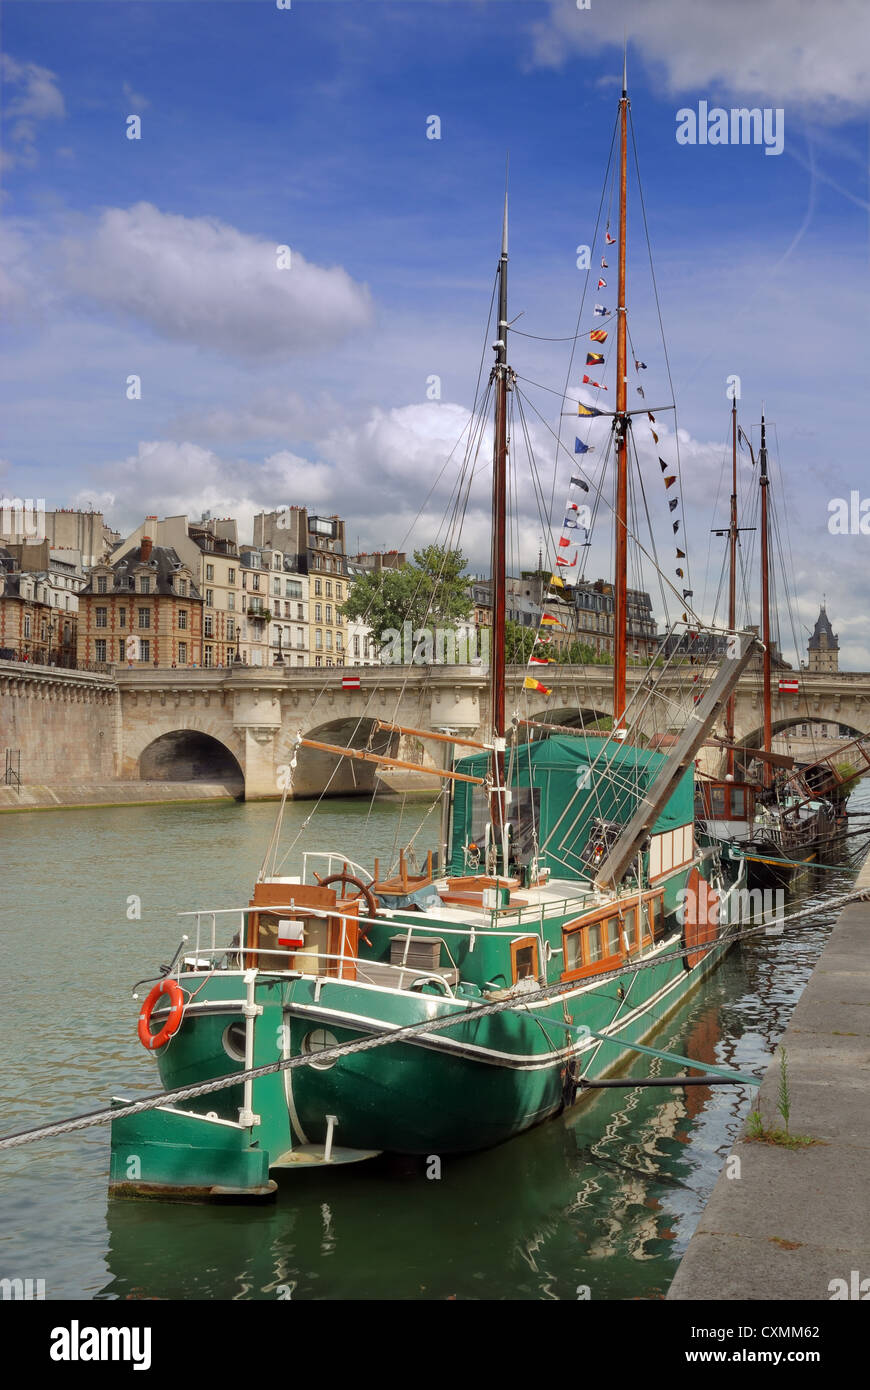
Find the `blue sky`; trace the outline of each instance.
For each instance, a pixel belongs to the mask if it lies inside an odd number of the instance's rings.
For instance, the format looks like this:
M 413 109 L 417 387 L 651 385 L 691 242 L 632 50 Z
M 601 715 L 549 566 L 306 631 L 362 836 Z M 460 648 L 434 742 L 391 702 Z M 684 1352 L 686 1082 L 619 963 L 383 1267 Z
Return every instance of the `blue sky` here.
M 828 499 L 870 489 L 865 459 L 868 295 L 868 11 L 849 0 L 818 6 L 790 0 L 595 3 L 583 13 L 572 0 L 295 1 L 288 12 L 268 0 L 215 3 L 15 3 L 3 9 L 5 126 L 0 281 L 4 302 L 0 490 L 61 505 L 93 500 L 121 530 L 150 512 L 237 513 L 245 529 L 254 510 L 294 502 L 344 514 L 363 547 L 402 544 L 426 492 L 468 419 L 497 255 L 505 154 L 510 149 L 511 311 L 528 334 L 571 335 L 583 279 L 574 249 L 591 238 L 615 115 L 623 24 L 629 35 L 629 84 L 650 232 L 682 435 L 683 497 L 699 607 L 728 422 L 725 377 L 741 375 L 743 425 L 757 423 L 762 400 L 776 430 L 800 622 L 812 624 L 823 591 L 848 664 L 870 667 L 864 624 L 870 596 L 864 537 L 829 535 Z M 701 102 L 783 108 L 785 151 L 768 157 L 760 146 L 678 146 L 675 112 Z M 629 315 L 649 400 L 668 396 L 635 187 L 629 205 Z M 521 376 L 561 389 L 570 345 L 514 336 L 510 355 Z M 486 567 L 485 474 L 471 504 L 467 548 L 476 567 Z M 519 562 L 534 561 L 542 526 L 530 505 L 521 514 Z M 557 425 L 558 397 L 528 388 L 550 425 Z M 554 451 L 545 425 L 532 420 L 548 479 Z M 595 574 L 609 568 L 603 535 L 588 561 Z M 293 270 L 275 271 L 276 245 L 292 247 Z M 638 434 L 642 467 L 657 469 L 651 443 Z M 126 400 L 127 375 L 141 375 L 142 400 Z M 423 519 L 409 542 L 428 540 L 438 523 Z M 141 116 L 142 140 L 125 138 L 129 114 Z M 664 416 L 663 451 L 674 458 L 673 424 Z M 441 140 L 426 140 L 426 120 L 440 116 Z M 440 402 L 425 395 L 431 374 L 441 377 Z M 557 497 L 571 468 L 560 463 Z

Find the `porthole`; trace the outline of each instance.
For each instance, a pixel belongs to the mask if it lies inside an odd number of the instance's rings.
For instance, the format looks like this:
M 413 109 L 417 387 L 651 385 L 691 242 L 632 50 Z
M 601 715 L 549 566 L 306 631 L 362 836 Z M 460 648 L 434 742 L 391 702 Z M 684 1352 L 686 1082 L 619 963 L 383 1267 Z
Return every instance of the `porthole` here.
M 303 1038 L 301 1051 L 305 1055 L 314 1057 L 321 1052 L 339 1045 L 338 1041 L 334 1034 L 324 1029 L 314 1029 Z M 313 1060 L 310 1065 L 316 1069 L 325 1070 L 331 1068 L 337 1059 L 326 1059 L 321 1061 Z
M 224 1031 L 222 1040 L 224 1049 L 233 1060 L 244 1063 L 245 1057 L 246 1024 L 242 1022 L 232 1022 Z

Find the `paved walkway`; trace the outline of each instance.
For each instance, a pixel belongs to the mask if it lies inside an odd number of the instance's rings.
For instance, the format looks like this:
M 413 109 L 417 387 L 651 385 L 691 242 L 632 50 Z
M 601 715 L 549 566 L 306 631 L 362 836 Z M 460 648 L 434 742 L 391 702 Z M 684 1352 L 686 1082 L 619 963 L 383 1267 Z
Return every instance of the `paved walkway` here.
M 787 1050 L 791 1100 L 790 1132 L 814 1137 L 823 1142 L 797 1151 L 740 1138 L 731 1153 L 740 1159 L 740 1177 L 729 1177 L 726 1164 L 666 1297 L 672 1300 L 829 1300 L 834 1279 L 855 1285 L 867 1279 L 863 1297 L 870 1297 L 870 900 L 843 909 L 791 1019 L 783 1041 Z M 783 1124 L 777 1108 L 781 1070 L 777 1052 L 761 1085 L 758 1102 L 765 1124 L 775 1128 Z M 855 886 L 870 891 L 870 855 Z

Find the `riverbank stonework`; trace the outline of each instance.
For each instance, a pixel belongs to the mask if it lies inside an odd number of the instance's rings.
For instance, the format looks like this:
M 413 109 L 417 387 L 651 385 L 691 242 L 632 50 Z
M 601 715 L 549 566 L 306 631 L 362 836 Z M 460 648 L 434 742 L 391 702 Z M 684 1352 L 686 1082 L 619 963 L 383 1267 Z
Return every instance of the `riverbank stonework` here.
M 66 782 L 108 782 L 117 778 L 121 741 L 121 708 L 117 685 L 110 676 L 55 668 L 32 668 L 22 664 L 3 663 L 0 667 L 0 752 L 4 759 L 0 772 L 3 776 L 7 748 L 13 754 L 12 766 L 17 770 L 20 762 L 21 783 L 50 785 L 59 780 Z
M 9 812 L 91 808 L 178 802 L 231 801 L 240 799 L 238 784 L 196 781 L 190 782 L 145 781 L 123 782 L 112 781 L 103 783 L 29 784 L 20 788 L 0 786 L 0 813 Z
M 788 1058 L 791 1134 L 813 1137 L 818 1143 L 796 1150 L 746 1139 L 745 1130 L 735 1145 L 688 1246 L 667 1296 L 668 1300 L 826 1300 L 870 1296 L 870 945 L 870 900 L 843 908 L 781 1041 Z M 783 1125 L 779 1112 L 780 1058 L 777 1051 L 764 1078 L 756 1104 L 767 1127 Z M 870 855 L 856 880 L 855 891 L 870 893 Z M 728 1176 L 737 1158 L 739 1176 Z

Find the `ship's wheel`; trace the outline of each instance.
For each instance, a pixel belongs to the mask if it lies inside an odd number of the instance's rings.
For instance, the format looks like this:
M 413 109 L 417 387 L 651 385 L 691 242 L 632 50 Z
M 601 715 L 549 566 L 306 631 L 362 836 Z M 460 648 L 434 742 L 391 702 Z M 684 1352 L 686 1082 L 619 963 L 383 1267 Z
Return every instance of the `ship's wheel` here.
M 373 918 L 377 913 L 377 902 L 370 888 L 358 878 L 345 872 L 340 872 L 321 878 L 315 873 L 319 886 L 326 887 L 340 884 L 344 890 L 344 885 L 350 885 L 358 890 L 353 895 L 342 891 L 342 897 L 351 902 L 365 903 L 366 915 Z M 363 933 L 362 940 L 371 947 L 371 940 Z

